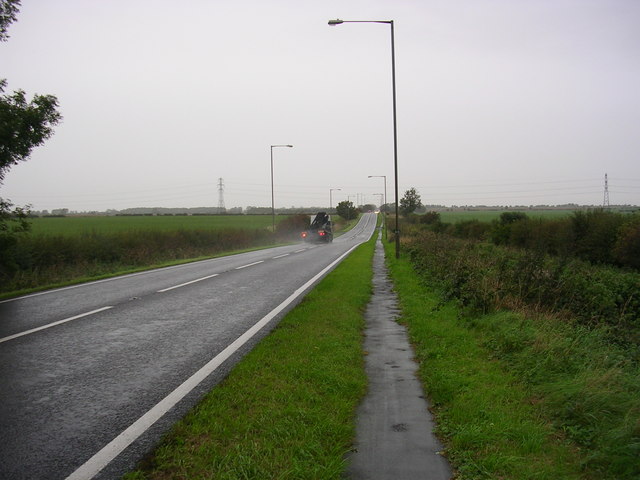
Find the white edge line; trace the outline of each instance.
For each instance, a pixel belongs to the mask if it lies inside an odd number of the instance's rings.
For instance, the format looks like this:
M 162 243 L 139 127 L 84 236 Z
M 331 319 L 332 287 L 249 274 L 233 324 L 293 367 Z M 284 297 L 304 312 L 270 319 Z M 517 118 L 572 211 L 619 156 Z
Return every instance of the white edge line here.
M 187 268 L 197 263 L 211 262 L 220 259 L 216 257 L 195 262 L 191 262 L 163 267 L 154 268 L 147 270 L 101 279 L 53 289 L 33 293 L 3 300 L 0 300 L 0 304 L 4 303 L 13 302 L 34 297 L 55 293 L 63 291 L 85 287 L 132 277 L 152 274 L 169 270 L 183 268 Z
M 97 474 L 183 398 L 219 367 L 227 359 L 248 341 L 314 283 L 357 247 L 360 243 L 355 245 L 296 290 L 285 300 L 232 343 L 136 421 L 71 474 L 65 480 L 87 480 L 92 478 Z
M 181 284 L 170 287 L 160 290 L 157 291 L 157 293 L 162 293 L 175 289 L 195 283 L 211 278 L 218 276 L 220 274 L 214 274 L 200 278 Z
M 16 334 L 6 337 L 0 339 L 0 343 L 1 343 L 23 336 L 43 330 L 78 319 L 94 314 L 113 308 L 113 306 L 107 306 L 95 310 L 78 315 L 65 319 L 48 324 L 37 328 L 32 329 Z
M 116 276 L 99 280 L 92 281 L 43 291 L 3 300 L 0 300 L 0 304 L 17 301 L 30 298 L 59 292 L 104 283 L 137 276 L 146 275 L 168 270 L 186 267 L 198 262 L 191 262 L 188 263 L 164 267 L 154 268 L 149 270 Z M 207 262 L 215 259 L 208 259 L 206 260 L 202 260 L 202 262 Z
M 234 268 L 237 270 L 245 268 L 265 262 L 262 260 L 260 261 L 255 262 L 245 265 Z

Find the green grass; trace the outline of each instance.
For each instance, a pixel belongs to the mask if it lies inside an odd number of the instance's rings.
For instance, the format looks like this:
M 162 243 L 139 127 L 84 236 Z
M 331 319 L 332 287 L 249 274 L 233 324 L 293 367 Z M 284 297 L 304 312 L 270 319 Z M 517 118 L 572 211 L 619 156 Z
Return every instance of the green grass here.
M 230 228 L 269 228 L 272 224 L 272 217 L 268 215 L 220 215 L 202 216 L 97 216 L 41 217 L 30 219 L 33 233 L 37 235 L 78 235 L 96 233 L 109 233 L 137 231 L 212 230 Z M 276 222 L 287 217 L 283 215 L 277 215 Z
M 211 391 L 195 409 L 174 427 L 151 457 L 139 469 L 124 476 L 127 480 L 180 478 L 193 479 L 341 479 L 345 465 L 345 455 L 351 447 L 354 436 L 355 410 L 366 390 L 362 345 L 363 312 L 371 294 L 372 260 L 374 245 L 373 240 L 359 247 L 332 272 L 289 313 L 270 334 L 237 365 L 226 379 Z
M 419 366 L 419 375 L 432 402 L 438 425 L 437 432 L 444 440 L 447 454 L 460 479 L 547 479 L 551 480 L 589 478 L 585 475 L 575 448 L 555 432 L 549 421 L 543 416 L 535 398 L 515 373 L 494 357 L 481 336 L 460 319 L 459 309 L 453 304 L 442 304 L 438 295 L 423 285 L 406 258 L 396 260 L 388 249 L 387 259 L 400 300 L 403 322 L 407 324 Z

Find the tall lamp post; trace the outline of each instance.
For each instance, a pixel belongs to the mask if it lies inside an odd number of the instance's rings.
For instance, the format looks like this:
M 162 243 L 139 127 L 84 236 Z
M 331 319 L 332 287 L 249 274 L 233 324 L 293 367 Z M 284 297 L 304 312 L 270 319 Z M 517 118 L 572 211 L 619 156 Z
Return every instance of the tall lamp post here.
M 341 191 L 340 187 L 335 189 L 330 189 L 330 212 L 332 209 L 332 192 L 335 191 Z
M 386 175 L 369 175 L 368 178 L 383 178 L 384 180 L 384 202 L 385 208 L 388 204 L 387 203 L 387 190 Z M 385 236 L 385 240 L 388 241 L 387 228 L 386 215 L 387 211 L 386 213 L 387 207 L 383 213 L 384 224 Z
M 399 221 L 398 200 L 398 173 L 397 150 L 396 94 L 395 67 L 394 25 L 394 20 L 382 21 L 348 21 L 337 19 L 333 20 L 329 20 L 328 24 L 331 26 L 339 25 L 343 23 L 377 23 L 390 25 L 391 37 L 392 84 L 393 108 L 393 127 L 394 149 L 394 164 L 395 186 L 395 256 L 399 259 L 400 251 L 400 243 L 398 221 Z
M 275 232 L 275 217 L 274 196 L 274 192 L 273 169 L 273 149 L 279 147 L 283 147 L 292 148 L 294 145 L 271 145 L 271 183 L 271 195 L 272 217 L 272 231 Z

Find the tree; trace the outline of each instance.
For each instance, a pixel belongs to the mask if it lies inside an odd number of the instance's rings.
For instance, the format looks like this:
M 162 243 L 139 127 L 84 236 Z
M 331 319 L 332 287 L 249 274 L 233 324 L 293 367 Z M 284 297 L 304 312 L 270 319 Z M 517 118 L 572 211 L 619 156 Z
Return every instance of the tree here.
M 418 208 L 422 206 L 420 195 L 417 192 L 413 187 L 406 191 L 403 197 L 400 201 L 399 209 L 403 216 L 406 216 L 412 213 Z
M 1 185 L 9 168 L 21 161 L 28 159 L 33 148 L 42 144 L 53 135 L 53 127 L 59 123 L 61 116 L 57 110 L 58 102 L 56 97 L 51 95 L 35 95 L 31 102 L 27 102 L 24 91 L 19 90 L 10 95 L 3 95 L 7 80 L 0 79 L 0 183 Z
M 358 212 L 356 208 L 352 202 L 348 201 L 341 201 L 336 207 L 336 213 L 344 219 L 349 220 L 356 218 L 358 216 Z
M 20 0 L 0 0 L 0 41 L 6 41 L 8 37 L 7 30 L 8 30 L 8 26 L 16 20 L 19 9 L 20 4 Z
M 1 185 L 9 168 L 19 162 L 27 159 L 30 155 L 33 148 L 43 144 L 53 133 L 53 127 L 59 123 L 62 117 L 57 110 L 58 104 L 57 97 L 50 95 L 35 95 L 31 101 L 27 102 L 24 90 L 18 90 L 11 94 L 4 94 L 7 83 L 5 79 L 0 79 L 0 183 Z M 0 0 L 0 41 L 6 41 L 8 37 L 7 30 L 9 25 L 15 21 L 20 1 L 16 0 Z
M 58 104 L 57 97 L 50 95 L 35 95 L 31 102 L 27 102 L 24 90 L 18 90 L 10 95 L 3 94 L 7 83 L 5 79 L 0 79 L 0 185 L 2 184 L 6 174 L 10 167 L 28 158 L 33 148 L 40 145 L 53 134 L 53 127 L 59 123 L 62 117 L 57 110 Z M 8 271 L 13 262 L 10 250 L 17 241 L 18 236 L 30 229 L 26 219 L 30 207 L 15 207 L 10 201 L 0 198 L 0 278 Z M 5 41 L 9 38 L 7 33 L 9 25 L 16 20 L 21 0 L 0 0 L 0 42 Z

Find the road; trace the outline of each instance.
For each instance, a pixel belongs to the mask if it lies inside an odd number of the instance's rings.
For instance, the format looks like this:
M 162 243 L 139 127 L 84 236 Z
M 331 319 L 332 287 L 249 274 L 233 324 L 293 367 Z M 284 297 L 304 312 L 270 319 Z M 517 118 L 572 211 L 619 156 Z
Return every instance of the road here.
M 231 368 L 347 252 L 370 237 L 375 228 L 376 214 L 365 214 L 356 227 L 330 244 L 299 244 L 252 252 L 113 278 L 0 302 L 0 479 L 119 478 L 149 451 L 167 429 L 228 373 Z

